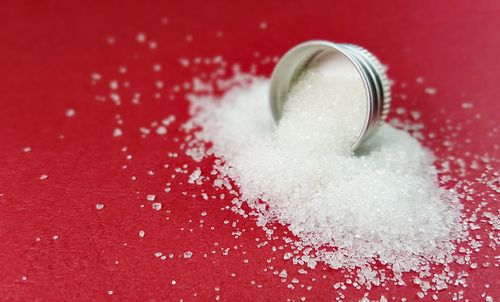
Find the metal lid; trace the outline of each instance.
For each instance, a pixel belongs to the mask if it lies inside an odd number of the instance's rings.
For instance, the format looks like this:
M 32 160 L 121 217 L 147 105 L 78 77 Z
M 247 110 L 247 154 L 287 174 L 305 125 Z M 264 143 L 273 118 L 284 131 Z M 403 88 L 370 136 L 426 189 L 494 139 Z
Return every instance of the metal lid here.
M 383 67 L 377 58 L 365 49 L 356 45 L 335 43 L 326 41 L 316 40 L 302 43 L 289 50 L 278 62 L 272 74 L 271 80 L 270 99 L 271 110 L 274 121 L 277 125 L 281 118 L 284 106 L 289 92 L 292 87 L 313 60 L 315 58 L 322 54 L 333 52 L 349 60 L 355 68 L 361 79 L 365 88 L 367 105 L 367 111 L 362 130 L 357 137 L 353 139 L 351 150 L 354 151 L 365 139 L 369 137 L 386 118 L 390 109 L 390 104 L 391 96 L 389 82 Z

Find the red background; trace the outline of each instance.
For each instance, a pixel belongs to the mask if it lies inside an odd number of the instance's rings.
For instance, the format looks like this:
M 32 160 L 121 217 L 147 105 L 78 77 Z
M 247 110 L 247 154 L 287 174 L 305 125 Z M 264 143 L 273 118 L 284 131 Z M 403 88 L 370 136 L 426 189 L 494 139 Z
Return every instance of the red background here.
M 173 137 L 183 137 L 176 129 L 187 117 L 187 104 L 179 97 L 172 101 L 154 101 L 154 81 L 160 79 L 168 87 L 191 79 L 197 70 L 181 68 L 178 59 L 221 55 L 230 63 L 241 63 L 244 67 L 259 61 L 254 54 L 277 56 L 301 41 L 316 38 L 354 43 L 373 51 L 389 68 L 390 77 L 398 83 L 410 83 L 404 92 L 409 100 L 399 100 L 397 85 L 394 105 L 421 111 L 424 124 L 436 132 L 445 124 L 444 116 L 459 122 L 479 112 L 482 117 L 464 132 L 475 141 L 465 149 L 472 152 L 487 152 L 498 159 L 499 136 L 490 134 L 500 119 L 500 38 L 500 2 L 492 1 L 225 1 L 202 1 L 1 1 L 0 6 L 0 263 L 0 300 L 215 300 L 287 300 L 334 300 L 336 294 L 331 285 L 342 278 L 340 273 L 321 267 L 304 276 L 297 273 L 298 267 L 282 259 L 283 251 L 272 252 L 272 245 L 257 247 L 266 238 L 254 221 L 220 209 L 230 204 L 230 199 L 204 201 L 199 195 L 199 187 L 186 185 L 187 176 L 171 179 L 174 167 L 188 163 L 191 172 L 196 165 L 186 157 L 167 158 L 167 152 L 181 152 Z M 141 106 L 124 105 L 120 107 L 95 101 L 95 95 L 104 94 L 110 79 L 128 80 L 144 94 Z M 484 300 L 483 293 L 499 299 L 498 268 L 473 271 L 463 295 L 473 301 Z M 146 140 L 140 138 L 137 129 L 153 120 L 159 120 L 172 113 L 178 118 L 166 137 L 152 136 Z M 390 286 L 388 291 L 378 288 L 369 296 L 414 300 L 417 289 L 411 283 L 408 288 Z M 139 31 L 158 42 L 158 49 L 152 51 L 134 40 Z M 423 76 L 427 85 L 438 88 L 437 96 L 426 95 L 414 79 Z M 124 119 L 122 138 L 112 138 L 116 113 Z M 155 194 L 164 207 L 160 212 L 152 210 L 145 194 Z M 98 71 L 103 77 L 102 84 L 91 86 L 90 74 Z M 272 271 L 286 269 L 290 277 L 283 283 Z M 365 290 L 344 292 L 348 300 L 361 297 Z M 157 251 L 175 255 L 174 259 L 161 260 L 153 255 Z M 154 75 L 151 69 L 154 62 L 162 63 L 162 72 Z M 234 239 L 232 221 L 245 232 Z M 459 104 L 474 102 L 473 112 L 463 110 Z M 286 287 L 293 276 L 300 280 L 293 290 Z M 172 181 L 172 193 L 162 193 L 166 181 Z M 70 119 L 64 115 L 68 108 L 74 108 L 77 114 Z M 269 74 L 273 64 L 261 66 L 259 72 Z M 124 64 L 130 71 L 122 76 L 116 70 Z M 183 259 L 182 254 L 188 250 L 193 252 L 192 259 Z M 113 46 L 105 43 L 108 36 L 116 37 Z M 440 297 L 448 301 L 452 296 L 445 291 Z M 262 21 L 268 22 L 266 30 L 258 27 Z M 103 203 L 105 208 L 97 211 L 95 203 Z M 161 25 L 162 17 L 168 17 L 168 25 Z M 138 236 L 139 229 L 146 232 L 144 239 Z M 31 153 L 21 151 L 26 146 L 32 147 Z M 45 181 L 38 178 L 43 174 L 49 175 Z M 125 157 L 128 153 L 134 156 L 129 162 Z M 186 35 L 192 35 L 193 41 L 186 41 Z M 210 193 L 212 189 L 207 185 L 202 188 Z

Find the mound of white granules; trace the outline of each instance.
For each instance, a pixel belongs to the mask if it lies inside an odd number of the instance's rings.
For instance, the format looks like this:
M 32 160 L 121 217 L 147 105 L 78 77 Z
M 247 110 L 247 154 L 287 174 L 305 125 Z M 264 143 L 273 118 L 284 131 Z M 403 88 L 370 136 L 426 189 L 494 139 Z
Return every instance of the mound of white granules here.
M 301 252 L 295 255 L 294 262 L 314 268 L 319 261 L 333 267 L 356 271 L 358 284 L 379 284 L 386 276 L 372 269 L 371 264 L 378 262 L 391 269 L 398 280 L 403 272 L 429 270 L 429 264 L 449 264 L 456 246 L 453 242 L 463 236 L 460 221 L 460 207 L 453 194 L 439 187 L 431 153 L 407 133 L 385 124 L 353 154 L 348 147 L 362 128 L 366 109 L 365 95 L 361 83 L 351 78 L 327 78 L 318 73 L 312 72 L 305 75 L 291 91 L 278 127 L 273 124 L 269 107 L 269 80 L 241 74 L 231 81 L 231 88 L 221 96 L 194 94 L 190 96 L 192 118 L 184 127 L 195 134 L 187 142 L 187 153 L 199 162 L 206 155 L 216 155 L 213 174 L 217 175 L 213 186 L 230 188 L 236 197 L 233 201 L 235 211 L 257 215 L 257 224 L 272 233 L 269 225 L 276 222 L 286 225 L 297 238 L 294 247 Z

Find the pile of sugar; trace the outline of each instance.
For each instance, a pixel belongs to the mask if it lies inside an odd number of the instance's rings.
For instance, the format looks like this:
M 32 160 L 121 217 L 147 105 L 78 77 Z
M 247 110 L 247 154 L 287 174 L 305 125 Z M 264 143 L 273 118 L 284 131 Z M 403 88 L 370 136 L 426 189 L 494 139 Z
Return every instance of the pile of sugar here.
M 371 265 L 377 261 L 390 268 L 399 281 L 403 272 L 414 271 L 426 276 L 431 264 L 449 264 L 456 246 L 453 242 L 464 235 L 460 222 L 460 206 L 453 194 L 439 187 L 431 153 L 407 133 L 385 124 L 352 155 L 348 148 L 355 134 L 359 132 L 366 109 L 363 103 L 364 91 L 348 79 L 334 79 L 334 83 L 318 74 L 311 73 L 298 82 L 290 94 L 279 126 L 275 130 L 268 104 L 269 80 L 249 75 L 237 75 L 231 82 L 230 88 L 221 96 L 200 93 L 189 95 L 192 117 L 184 126 L 185 130 L 194 134 L 187 137 L 187 153 L 199 162 L 207 155 L 217 156 L 212 173 L 217 176 L 213 186 L 229 188 L 236 197 L 233 201 L 235 212 L 251 214 L 257 216 L 257 224 L 265 229 L 270 236 L 273 232 L 271 225 L 276 222 L 286 225 L 297 238 L 294 244 L 298 252 L 293 261 L 314 268 L 319 260 L 334 268 L 344 268 L 357 272 L 357 282 L 368 285 L 379 284 L 386 278 L 383 272 L 373 271 Z
M 321 154 L 325 152 L 340 154 L 350 153 L 352 143 L 362 130 L 367 110 L 364 86 L 359 76 L 339 75 L 324 75 L 320 71 L 310 70 L 293 87 L 288 96 L 284 108 L 284 112 L 274 137 L 275 143 L 283 146 L 300 144 L 301 148 L 295 151 L 313 152 Z M 266 107 L 260 109 L 265 111 Z M 265 103 L 260 105 L 264 107 Z

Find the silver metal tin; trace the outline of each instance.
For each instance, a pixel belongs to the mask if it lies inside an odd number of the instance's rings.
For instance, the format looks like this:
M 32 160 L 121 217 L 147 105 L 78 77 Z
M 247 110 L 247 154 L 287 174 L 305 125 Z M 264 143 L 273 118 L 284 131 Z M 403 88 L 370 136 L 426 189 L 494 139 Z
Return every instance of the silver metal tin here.
M 387 76 L 382 65 L 376 57 L 365 49 L 356 45 L 335 43 L 321 40 L 315 40 L 302 43 L 289 50 L 278 62 L 272 74 L 271 80 L 270 97 L 271 112 L 276 125 L 278 124 L 287 98 L 287 94 L 311 61 L 317 56 L 326 52 L 335 52 L 344 56 L 353 64 L 362 79 L 366 94 L 367 104 L 367 112 L 362 131 L 359 134 L 354 140 L 351 147 L 352 151 L 356 150 L 359 145 L 373 133 L 376 129 L 387 117 L 390 107 L 391 95 L 389 83 Z

